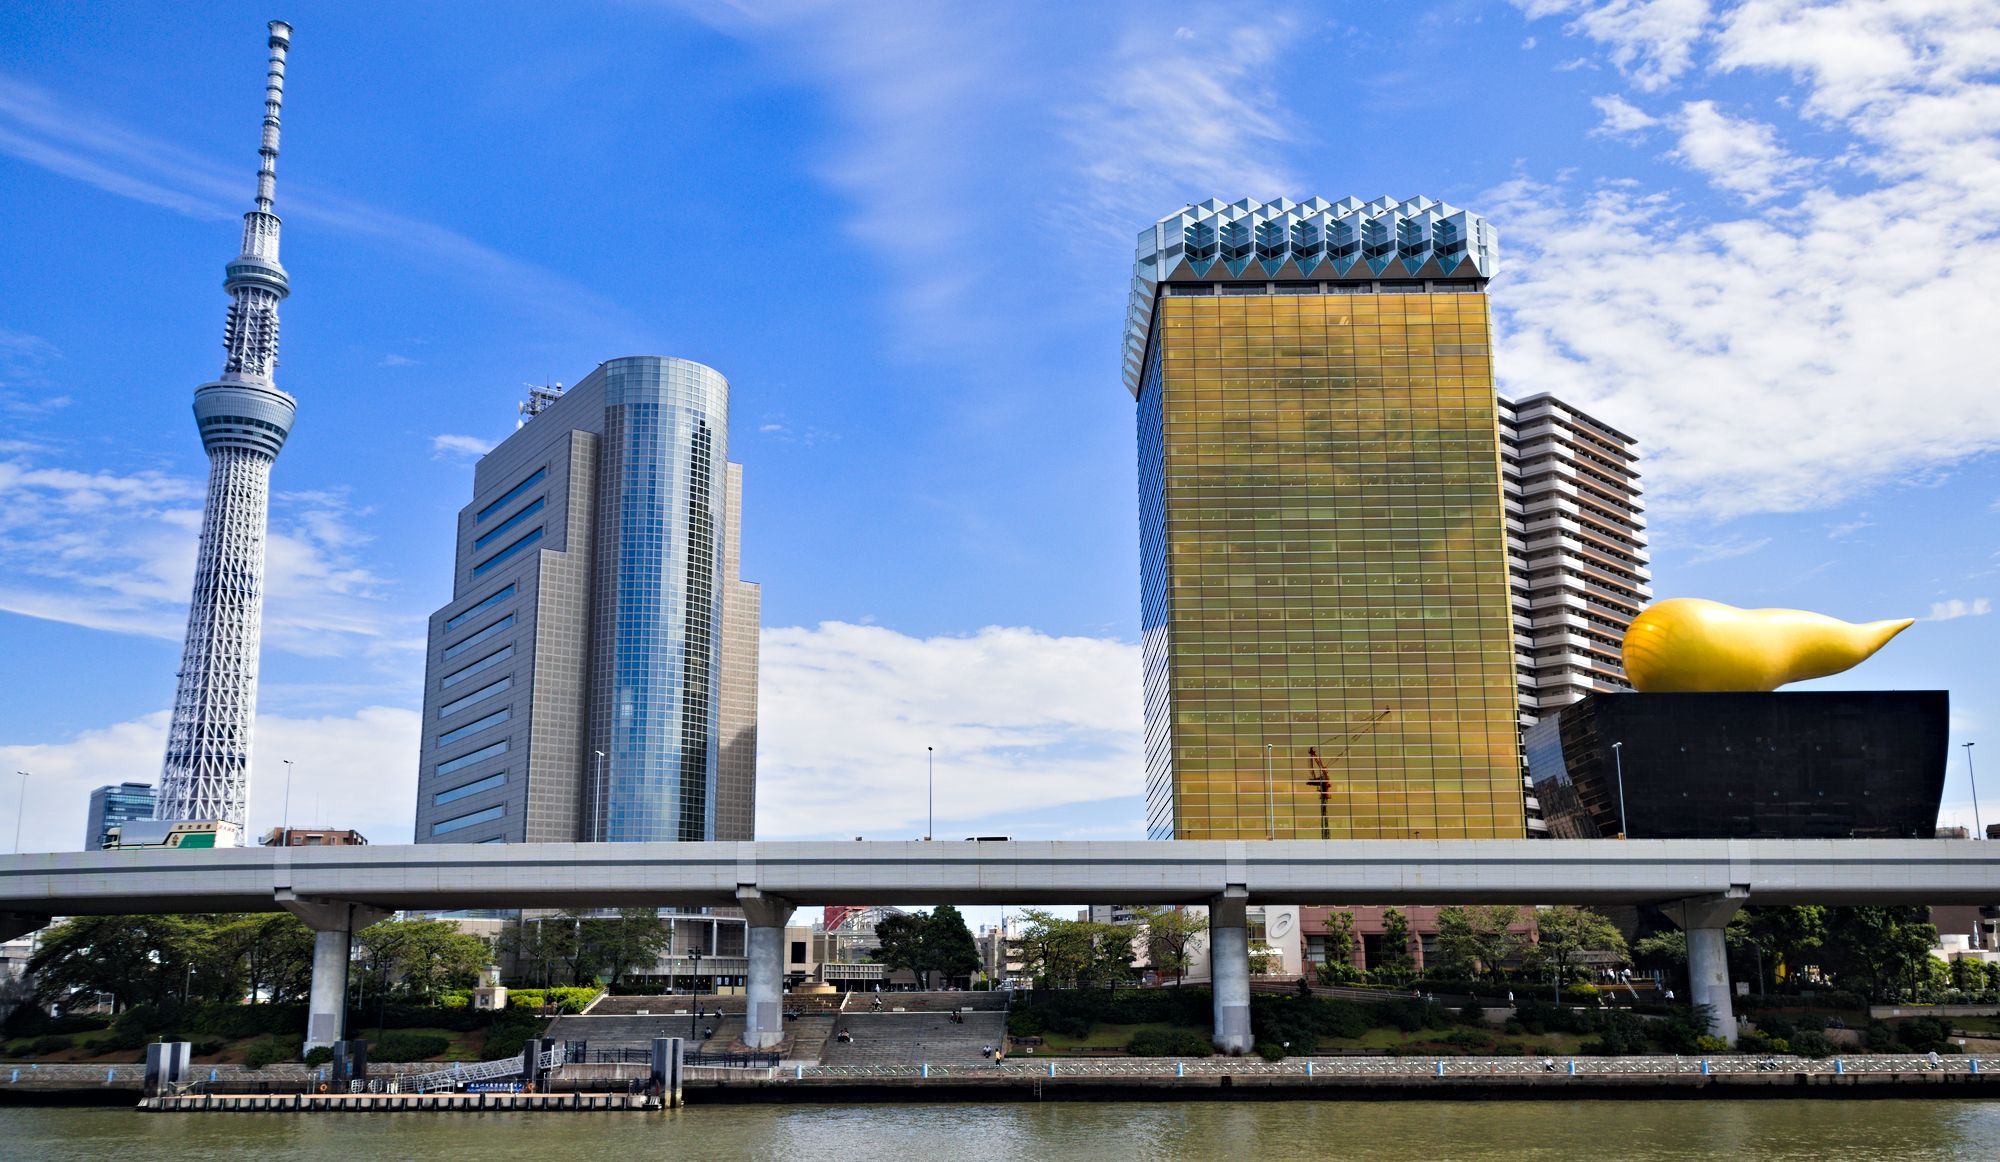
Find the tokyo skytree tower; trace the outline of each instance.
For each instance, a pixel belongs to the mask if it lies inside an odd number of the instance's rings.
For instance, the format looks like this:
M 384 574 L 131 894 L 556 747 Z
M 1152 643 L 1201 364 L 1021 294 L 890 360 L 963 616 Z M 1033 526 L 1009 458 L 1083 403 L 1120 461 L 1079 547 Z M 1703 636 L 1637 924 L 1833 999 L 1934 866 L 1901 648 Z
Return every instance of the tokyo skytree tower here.
M 194 413 L 210 466 L 190 612 L 155 815 L 160 820 L 223 820 L 237 825 L 239 844 L 245 824 L 260 642 L 270 469 L 292 426 L 296 402 L 273 384 L 278 335 L 278 303 L 288 295 L 288 277 L 278 261 L 280 221 L 272 212 L 289 24 L 269 23 L 269 59 L 255 208 L 246 214 L 241 253 L 227 265 L 224 286 L 231 298 L 224 334 L 226 362 L 220 377 L 195 389 Z

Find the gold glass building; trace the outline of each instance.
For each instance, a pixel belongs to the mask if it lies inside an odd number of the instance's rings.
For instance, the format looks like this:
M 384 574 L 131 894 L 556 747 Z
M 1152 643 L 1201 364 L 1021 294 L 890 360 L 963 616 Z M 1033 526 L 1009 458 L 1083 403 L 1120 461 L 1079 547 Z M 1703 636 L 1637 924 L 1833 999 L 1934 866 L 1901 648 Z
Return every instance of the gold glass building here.
M 1141 238 L 1127 374 L 1138 400 L 1149 835 L 1159 838 L 1489 838 L 1525 834 L 1507 548 L 1485 282 L 1492 268 L 1493 234 L 1478 217 L 1421 198 L 1404 202 L 1204 203 L 1167 218 Z

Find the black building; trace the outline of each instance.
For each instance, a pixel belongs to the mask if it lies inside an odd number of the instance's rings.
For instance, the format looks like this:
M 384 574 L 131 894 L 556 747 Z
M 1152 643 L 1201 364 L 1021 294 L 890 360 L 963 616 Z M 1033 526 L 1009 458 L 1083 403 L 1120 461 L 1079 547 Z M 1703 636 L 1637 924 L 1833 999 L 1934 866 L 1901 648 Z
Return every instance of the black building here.
M 1622 831 L 1632 838 L 1931 838 L 1934 834 L 1946 768 L 1948 695 L 1943 691 L 1878 692 L 1836 691 L 1751 693 L 1594 693 L 1531 726 L 1523 742 L 1530 775 L 1552 838 L 1614 837 Z

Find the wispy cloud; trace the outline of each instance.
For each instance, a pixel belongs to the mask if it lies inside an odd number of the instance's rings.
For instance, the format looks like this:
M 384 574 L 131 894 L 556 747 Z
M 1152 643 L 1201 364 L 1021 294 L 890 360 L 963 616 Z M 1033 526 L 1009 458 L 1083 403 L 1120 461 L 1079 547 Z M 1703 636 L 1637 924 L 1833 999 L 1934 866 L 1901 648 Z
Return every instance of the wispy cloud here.
M 1981 597 L 1970 599 L 1949 599 L 1945 601 L 1932 603 L 1929 614 L 1922 620 L 1931 621 L 1948 621 L 1966 617 L 1987 615 L 1992 611 L 1990 599 Z
M 383 356 L 377 366 L 392 368 L 414 366 L 419 365 L 419 361 L 412 358 L 395 353 L 388 353 Z
M 1666 88 L 1692 66 L 1695 47 L 1705 36 L 1711 9 L 1708 0 L 1513 0 L 1530 19 L 1564 14 L 1572 18 L 1567 30 L 1606 44 L 1612 62 L 1636 88 L 1649 92 Z
M 1126 224 L 1152 220 L 1171 207 L 1213 196 L 1266 198 L 1297 193 L 1300 184 L 1282 158 L 1294 138 L 1291 119 L 1270 80 L 1276 60 L 1299 32 L 1297 17 L 1277 12 L 1249 21 L 1232 12 L 1217 15 L 1208 26 L 1179 26 L 1170 33 L 1153 20 L 1135 21 L 1125 32 L 1092 100 L 1067 109 L 1068 134 L 1096 214 L 1126 242 L 1133 232 Z
M 97 629 L 177 640 L 183 633 L 200 529 L 202 486 L 196 481 L 156 472 L 89 472 L 43 467 L 16 458 L 0 466 L 0 610 Z M 307 656 L 399 652 L 422 647 L 419 627 L 387 610 L 384 599 L 388 584 L 358 561 L 368 539 L 354 523 L 368 514 L 354 511 L 341 492 L 280 493 L 272 497 L 271 531 L 266 544 L 265 640 L 268 646 Z
M 1602 117 L 1601 123 L 1593 133 L 1600 136 L 1629 137 L 1638 135 L 1646 129 L 1659 124 L 1659 120 L 1643 111 L 1620 95 L 1610 94 L 1592 98 L 1592 103 L 1599 111 Z
M 120 196 L 201 220 L 236 219 L 248 206 L 251 188 L 243 166 L 228 166 L 183 147 L 142 134 L 34 84 L 0 73 L 0 153 Z M 371 241 L 401 256 L 415 256 L 533 314 L 615 337 L 636 337 L 645 333 L 620 304 L 569 278 L 505 254 L 444 227 L 293 182 L 281 181 L 279 198 L 288 225 L 310 224 Z
M 1778 142 L 1775 129 L 1770 124 L 1728 116 L 1711 100 L 1687 102 L 1675 120 L 1679 140 L 1671 156 L 1704 176 L 1715 187 L 1737 195 L 1750 204 L 1765 201 L 1793 186 L 1795 177 L 1810 166 L 1806 160 L 1790 155 Z
M 483 456 L 497 446 L 497 442 L 469 435 L 441 434 L 430 438 L 434 457 L 446 459 L 474 459 Z
M 1703 544 L 1692 544 L 1687 547 L 1694 549 L 1694 554 L 1688 561 L 1690 567 L 1742 557 L 1757 552 L 1771 543 L 1773 538 L 1767 537 L 1752 538 L 1740 536 L 1730 536 L 1719 541 Z
M 1844 540 L 1868 528 L 1874 527 L 1875 523 L 1865 513 L 1853 520 L 1837 523 L 1828 527 L 1826 535 L 1830 540 Z

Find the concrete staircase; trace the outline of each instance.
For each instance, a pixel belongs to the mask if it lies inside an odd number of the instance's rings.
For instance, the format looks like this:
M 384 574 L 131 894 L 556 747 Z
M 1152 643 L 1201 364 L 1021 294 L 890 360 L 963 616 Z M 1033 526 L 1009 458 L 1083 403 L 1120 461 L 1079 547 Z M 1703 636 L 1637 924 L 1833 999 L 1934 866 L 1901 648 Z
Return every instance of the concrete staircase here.
M 850 1043 L 841 1043 L 837 1037 L 827 1040 L 823 1062 L 830 1065 L 977 1065 L 988 1059 L 981 1052 L 982 1046 L 1000 1047 L 1004 1042 L 1006 1023 L 1005 1010 L 991 1009 L 966 1013 L 963 1024 L 950 1020 L 948 1005 L 939 1011 L 881 1012 L 851 1011 L 840 1015 L 835 1030 L 844 1029 L 853 1037 Z M 960 998 L 972 994 L 949 994 Z

